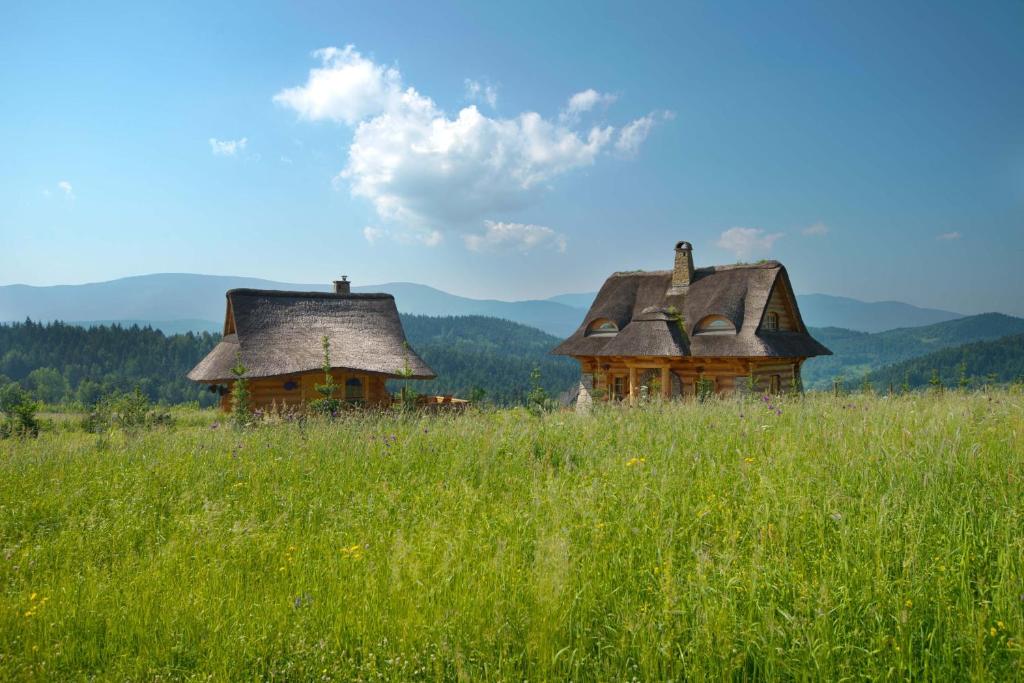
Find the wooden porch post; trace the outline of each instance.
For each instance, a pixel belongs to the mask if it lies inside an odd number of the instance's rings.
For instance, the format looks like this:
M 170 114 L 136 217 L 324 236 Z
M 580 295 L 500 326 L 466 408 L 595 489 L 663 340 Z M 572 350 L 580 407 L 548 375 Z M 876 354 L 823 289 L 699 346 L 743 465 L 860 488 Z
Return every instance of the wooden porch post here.
M 668 366 L 663 366 L 661 369 L 661 393 L 663 398 L 667 400 L 671 395 L 670 371 Z
M 629 394 L 629 400 L 631 404 L 635 404 L 637 401 L 638 378 L 637 373 L 637 368 L 630 365 L 628 379 L 629 384 L 628 388 Z

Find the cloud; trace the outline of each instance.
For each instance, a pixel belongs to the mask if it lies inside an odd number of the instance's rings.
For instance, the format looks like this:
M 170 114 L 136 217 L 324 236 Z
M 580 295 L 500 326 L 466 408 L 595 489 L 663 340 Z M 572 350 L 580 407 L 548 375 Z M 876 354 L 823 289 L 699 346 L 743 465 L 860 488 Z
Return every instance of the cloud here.
M 537 248 L 550 248 L 564 254 L 567 244 L 566 237 L 545 226 L 529 224 L 498 222 L 488 220 L 484 222 L 485 228 L 483 233 L 465 235 L 463 239 L 468 250 L 475 251 L 492 251 L 510 249 L 525 253 Z
M 947 232 L 937 235 L 936 239 L 944 241 L 958 240 L 962 238 L 962 234 L 959 232 L 952 231 L 954 232 Z
M 372 246 L 382 239 L 388 239 L 404 245 L 420 245 L 431 247 L 439 245 L 443 240 L 443 234 L 436 230 L 415 230 L 395 233 L 388 229 L 371 226 L 364 226 L 363 235 L 367 242 Z
M 607 124 L 582 128 L 561 118 L 552 121 L 531 110 L 508 118 L 486 116 L 472 103 L 451 116 L 443 111 L 432 99 L 405 85 L 398 70 L 375 64 L 350 46 L 343 49 L 329 48 L 315 52 L 323 65 L 310 71 L 306 84 L 280 91 L 273 100 L 296 111 L 302 119 L 344 122 L 354 128 L 346 164 L 334 180 L 349 187 L 351 195 L 369 200 L 382 220 L 401 222 L 420 231 L 450 229 L 468 232 L 487 220 L 536 201 L 557 177 L 594 164 L 613 145 L 616 128 Z M 596 106 L 592 96 L 577 97 L 573 110 Z
M 57 183 L 58 189 L 64 194 L 65 198 L 70 199 L 75 199 L 73 188 L 70 182 L 66 180 L 62 180 Z
M 581 114 L 590 111 L 599 105 L 606 106 L 610 105 L 617 100 L 617 96 L 612 94 L 605 93 L 601 93 L 592 88 L 574 94 L 569 99 L 565 108 L 560 114 L 560 119 L 564 122 L 573 122 L 577 120 Z
M 819 221 L 805 228 L 801 231 L 804 236 L 822 236 L 826 235 L 830 232 L 830 228 L 824 223 Z
M 327 119 L 352 125 L 362 120 L 393 108 L 402 95 L 400 73 L 394 68 L 381 66 L 362 56 L 351 44 L 342 49 L 330 47 L 315 51 L 312 55 L 321 60 L 322 67 L 311 69 L 305 85 L 286 89 L 275 95 L 273 101 L 295 110 L 302 117 L 309 120 L 322 120 Z
M 237 140 L 220 140 L 210 137 L 209 142 L 212 153 L 219 156 L 233 156 L 245 149 L 247 145 L 247 138 L 244 137 Z
M 763 229 L 755 228 L 733 227 L 721 233 L 720 238 L 715 244 L 719 247 L 735 254 L 738 259 L 745 259 L 755 254 L 770 251 L 775 241 L 782 237 L 784 233 L 766 233 Z
M 481 101 L 486 102 L 493 110 L 497 105 L 497 87 L 488 83 L 484 83 L 471 79 L 466 78 L 465 81 L 465 99 L 471 102 Z

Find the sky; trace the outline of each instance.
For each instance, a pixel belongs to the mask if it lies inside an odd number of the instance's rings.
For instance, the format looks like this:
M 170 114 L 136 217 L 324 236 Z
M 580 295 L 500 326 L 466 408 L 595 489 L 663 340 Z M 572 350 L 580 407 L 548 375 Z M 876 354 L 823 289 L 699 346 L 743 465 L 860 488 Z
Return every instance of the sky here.
M 36 3 L 5 3 L 0 12 L 0 284 L 73 284 L 162 271 L 241 275 L 293 282 L 327 282 L 345 273 L 358 285 L 401 281 L 425 283 L 460 295 L 513 300 L 595 290 L 615 270 L 671 268 L 675 241 L 691 241 L 697 266 L 776 258 L 786 265 L 798 293 L 822 292 L 868 300 L 897 300 L 967 313 L 1024 310 L 1024 3 L 903 2 L 671 3 L 216 3 Z

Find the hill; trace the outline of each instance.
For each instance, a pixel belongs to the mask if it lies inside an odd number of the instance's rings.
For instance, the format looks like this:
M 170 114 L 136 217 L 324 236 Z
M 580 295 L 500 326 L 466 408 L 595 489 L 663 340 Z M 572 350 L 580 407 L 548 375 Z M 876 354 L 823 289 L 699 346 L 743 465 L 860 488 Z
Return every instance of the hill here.
M 0 326 L 0 374 L 31 388 L 38 397 L 52 403 L 73 400 L 89 403 L 107 392 L 132 390 L 137 386 L 152 399 L 171 404 L 198 400 L 204 405 L 213 404 L 213 397 L 206 389 L 187 380 L 184 375 L 218 342 L 220 334 L 191 333 L 168 335 L 148 327 L 95 326 L 87 327 L 67 324 L 26 322 Z M 476 316 L 438 317 L 407 315 L 402 318 L 410 343 L 439 376 L 435 381 L 414 383 L 415 391 L 470 396 L 474 389 L 483 391 L 486 399 L 499 404 L 519 403 L 530 389 L 530 374 L 534 367 L 540 367 L 542 385 L 553 397 L 568 389 L 578 378 L 578 366 L 572 359 L 551 356 L 548 352 L 559 340 L 534 328 L 499 319 Z
M 940 380 L 947 387 L 957 386 L 964 381 L 968 387 L 991 383 L 1004 383 L 1024 380 L 1024 334 L 988 341 L 976 342 L 934 352 L 914 359 L 891 365 L 869 374 L 867 378 L 877 389 L 884 389 L 889 386 L 899 387 L 906 383 L 911 388 L 927 387 L 935 371 Z
M 879 332 L 893 329 L 925 326 L 966 317 L 962 314 L 938 309 L 923 308 L 897 301 L 867 302 L 845 297 L 822 294 L 803 294 L 798 296 L 800 311 L 806 325 L 810 327 L 836 327 L 867 332 Z
M 810 359 L 804 366 L 803 378 L 806 388 L 825 388 L 831 386 L 834 377 L 842 376 L 848 380 L 897 363 L 942 349 L 978 341 L 992 340 L 1011 335 L 1024 333 L 1024 319 L 997 313 L 987 313 L 947 321 L 927 326 L 896 329 L 877 333 L 868 333 L 836 328 L 814 328 L 810 330 L 813 336 L 832 350 L 834 355 Z
M 147 325 L 166 332 L 220 330 L 224 313 L 224 294 L 227 289 L 242 287 L 290 290 L 328 291 L 328 283 L 306 284 L 288 283 L 248 277 L 167 273 L 129 277 L 100 283 L 38 287 L 23 285 L 0 286 L 0 322 L 30 319 L 41 321 L 61 320 L 86 325 L 98 322 Z M 596 294 L 591 292 L 556 295 L 545 300 L 505 301 L 457 296 L 426 285 L 404 282 L 353 287 L 356 292 L 381 291 L 393 294 L 402 313 L 435 316 L 459 316 L 476 315 L 501 318 L 532 326 L 561 338 L 568 336 L 580 322 Z M 835 327 L 870 332 L 932 324 L 964 317 L 954 312 L 922 308 L 899 302 L 867 302 L 821 294 L 807 294 L 797 296 L 805 322 L 810 327 Z
M 60 320 L 74 323 L 91 324 L 94 320 L 124 323 L 142 322 L 166 332 L 185 330 L 220 330 L 224 316 L 225 292 L 229 289 L 242 287 L 299 291 L 330 291 L 329 283 L 305 284 L 289 283 L 246 277 L 170 273 L 130 277 L 99 283 L 38 287 L 23 285 L 0 286 L 0 321 L 19 321 L 28 318 L 40 321 Z M 461 297 L 421 284 L 396 282 L 353 287 L 353 292 L 385 292 L 393 294 L 401 313 L 435 316 L 459 316 L 476 315 L 502 318 L 534 327 L 560 337 L 568 336 L 579 324 L 584 312 L 559 302 L 542 300 L 506 301 Z

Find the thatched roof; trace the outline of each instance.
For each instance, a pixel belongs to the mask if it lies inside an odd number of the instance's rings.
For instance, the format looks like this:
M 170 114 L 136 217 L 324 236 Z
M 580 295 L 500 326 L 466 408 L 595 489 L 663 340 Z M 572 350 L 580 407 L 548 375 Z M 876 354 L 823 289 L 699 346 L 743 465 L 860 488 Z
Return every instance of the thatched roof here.
M 201 382 L 220 382 L 233 379 L 232 369 L 239 353 L 248 378 L 268 377 L 318 370 L 323 366 L 322 337 L 329 337 L 331 367 L 394 376 L 408 364 L 414 379 L 429 379 L 436 376 L 430 367 L 408 346 L 393 296 L 389 294 L 345 294 L 245 289 L 234 289 L 227 292 L 227 315 L 223 340 L 187 375 L 189 379 Z
M 777 283 L 783 283 L 787 291 L 792 291 L 785 268 L 776 260 L 756 264 L 708 267 L 696 269 L 685 294 L 669 294 L 673 271 L 631 272 L 615 273 L 606 280 L 580 327 L 552 352 L 559 355 L 584 356 L 799 357 L 830 355 L 830 351 L 810 336 L 800 317 L 795 298 L 791 300 L 797 331 L 758 331 L 768 301 Z M 732 321 L 736 334 L 694 334 L 695 325 L 709 315 L 720 315 Z M 612 320 L 620 330 L 616 336 L 586 336 L 590 323 L 600 319 Z M 685 321 L 685 338 L 680 332 L 677 320 L 680 311 Z

